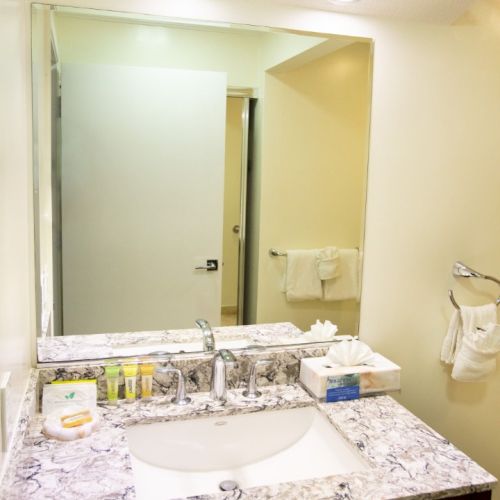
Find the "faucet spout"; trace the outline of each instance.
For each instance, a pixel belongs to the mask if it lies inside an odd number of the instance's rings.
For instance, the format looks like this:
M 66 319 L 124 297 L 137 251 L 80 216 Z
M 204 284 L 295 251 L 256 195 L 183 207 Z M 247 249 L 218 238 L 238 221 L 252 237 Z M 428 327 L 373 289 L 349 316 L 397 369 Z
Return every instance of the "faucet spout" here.
M 211 352 L 215 350 L 215 341 L 212 330 L 210 325 L 207 320 L 201 319 L 197 319 L 195 322 L 196 324 L 201 330 L 203 337 L 203 350 L 206 352 Z
M 226 349 L 222 349 L 217 351 L 212 360 L 212 372 L 210 396 L 213 400 L 225 402 L 227 399 L 227 392 L 226 367 L 235 367 L 237 364 L 236 359 L 233 353 Z

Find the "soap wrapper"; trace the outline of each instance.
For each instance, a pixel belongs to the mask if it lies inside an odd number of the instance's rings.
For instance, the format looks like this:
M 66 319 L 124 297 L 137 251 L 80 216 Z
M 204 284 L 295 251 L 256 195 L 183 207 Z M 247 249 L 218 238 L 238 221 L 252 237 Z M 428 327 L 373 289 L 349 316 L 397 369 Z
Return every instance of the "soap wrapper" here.
M 72 381 L 47 384 L 43 386 L 42 405 L 42 414 L 46 416 L 62 408 L 68 407 L 69 405 L 92 409 L 96 408 L 97 404 L 97 388 L 95 380 L 82 380 L 80 381 Z
M 300 381 L 315 398 L 329 402 L 351 399 L 366 395 L 400 390 L 400 367 L 394 363 L 378 353 L 374 353 L 370 365 L 350 366 L 335 366 L 328 357 L 306 358 L 301 359 L 300 376 Z M 359 394 L 356 394 L 356 385 L 359 389 Z M 353 375 L 355 377 L 347 377 Z

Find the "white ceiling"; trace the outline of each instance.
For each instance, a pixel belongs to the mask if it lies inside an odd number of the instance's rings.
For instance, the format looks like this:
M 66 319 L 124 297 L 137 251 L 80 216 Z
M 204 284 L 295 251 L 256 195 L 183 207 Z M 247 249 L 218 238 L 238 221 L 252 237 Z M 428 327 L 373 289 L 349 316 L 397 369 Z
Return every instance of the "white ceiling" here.
M 476 0 L 359 0 L 352 3 L 345 4 L 328 2 L 328 0 L 271 0 L 277 3 L 329 11 L 361 15 L 396 18 L 403 20 L 409 20 L 443 24 L 450 24 L 463 14 Z

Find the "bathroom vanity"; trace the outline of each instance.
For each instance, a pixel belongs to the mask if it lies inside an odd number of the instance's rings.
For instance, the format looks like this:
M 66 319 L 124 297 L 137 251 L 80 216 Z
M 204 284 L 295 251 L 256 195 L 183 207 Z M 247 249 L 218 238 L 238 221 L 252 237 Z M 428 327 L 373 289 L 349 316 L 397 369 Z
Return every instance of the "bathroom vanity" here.
M 296 382 L 301 357 L 322 355 L 326 348 L 285 346 L 282 350 L 276 347 L 236 353 L 240 373 L 234 378 L 228 377 L 227 402 L 215 401 L 208 392 L 208 363 L 214 354 L 209 352 L 171 361 L 185 373 L 191 403 L 184 406 L 171 403 L 173 387 L 163 382 L 160 375 L 155 375 L 154 399 L 148 402 L 124 403 L 111 407 L 100 401 L 101 425 L 90 437 L 71 442 L 62 442 L 46 438 L 41 431 L 43 418 L 39 413 L 29 418 L 30 407 L 36 406 L 42 384 L 55 379 L 98 378 L 98 400 L 106 398 L 102 383 L 102 362 L 55 366 L 33 370 L 16 436 L 16 441 L 0 495 L 1 500 L 36 499 L 160 499 L 193 497 L 209 499 L 250 498 L 308 499 L 333 498 L 357 499 L 436 498 L 489 498 L 496 479 L 389 396 L 384 395 L 328 404 L 317 402 Z M 291 466 L 297 466 L 296 445 L 309 430 L 308 413 L 323 421 L 315 439 L 324 440 L 326 424 L 342 443 L 332 451 L 344 450 L 337 458 L 340 469 L 326 469 L 319 453 L 302 452 L 309 462 L 320 460 L 318 467 L 300 469 L 290 477 Z M 249 363 L 259 359 L 271 359 L 273 365 L 266 376 L 259 379 L 260 398 L 245 398 L 244 391 Z M 217 460 L 222 460 L 220 468 L 238 461 L 236 469 L 228 471 L 230 491 L 220 491 L 221 478 L 206 477 Z M 182 478 L 171 492 L 162 480 L 162 468 L 170 464 L 187 474 L 184 491 Z M 148 424 L 182 422 L 175 439 L 162 437 L 162 426 L 149 428 Z M 227 460 L 223 453 L 214 453 L 232 443 L 235 460 Z M 304 409 L 304 416 L 298 418 L 283 412 Z M 288 451 L 290 462 L 276 462 L 282 452 Z M 233 417 L 245 415 L 243 423 L 233 425 Z M 193 491 L 192 479 L 206 476 Z M 266 422 L 277 427 L 278 433 L 265 428 Z M 197 447 L 196 433 L 203 438 L 204 445 Z M 214 426 L 212 441 L 208 438 L 210 424 Z M 264 464 L 260 474 L 254 465 Z M 273 432 L 279 440 L 269 438 Z

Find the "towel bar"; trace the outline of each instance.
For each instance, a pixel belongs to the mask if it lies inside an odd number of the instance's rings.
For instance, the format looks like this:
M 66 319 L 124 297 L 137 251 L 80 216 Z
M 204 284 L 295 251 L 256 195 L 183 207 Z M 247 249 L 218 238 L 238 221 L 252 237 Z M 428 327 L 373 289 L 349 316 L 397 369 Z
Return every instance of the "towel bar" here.
M 287 252 L 285 251 L 281 251 L 274 248 L 270 248 L 268 252 L 271 257 L 285 257 L 287 256 Z M 359 251 L 359 247 L 355 247 L 355 249 Z
M 500 285 L 500 280 L 494 277 L 480 273 L 467 266 L 460 261 L 456 261 L 453 266 L 452 272 L 454 276 L 468 278 L 473 277 L 492 281 Z M 453 291 L 449 288 L 448 293 L 450 300 L 455 308 L 455 309 L 460 310 L 460 306 L 456 301 L 454 297 Z M 500 297 L 498 297 L 495 302 L 497 306 L 500 305 Z
M 269 255 L 273 257 L 286 257 L 287 255 L 287 253 L 282 251 L 280 251 L 274 248 L 270 248 L 269 251 Z

